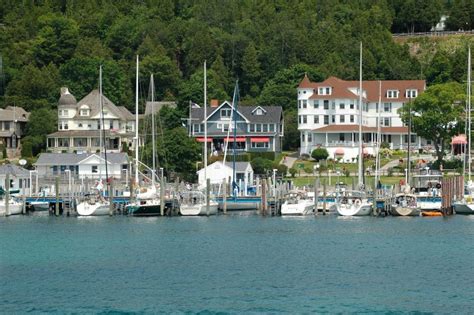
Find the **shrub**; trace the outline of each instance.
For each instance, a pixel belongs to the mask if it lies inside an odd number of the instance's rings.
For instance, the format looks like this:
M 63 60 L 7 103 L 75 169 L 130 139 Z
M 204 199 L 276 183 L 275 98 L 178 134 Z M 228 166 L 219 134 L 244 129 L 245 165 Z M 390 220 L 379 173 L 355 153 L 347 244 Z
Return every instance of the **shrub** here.
M 242 154 L 245 155 L 249 158 L 245 161 L 252 161 L 257 158 L 262 158 L 270 160 L 274 160 L 275 158 L 275 152 L 252 152 L 248 153 Z
M 304 170 L 306 173 L 311 174 L 312 174 L 313 170 L 311 167 L 305 167 Z
M 326 160 L 329 156 L 329 155 L 328 151 L 324 148 L 316 148 L 316 149 L 312 151 L 311 155 L 313 159 L 314 159 L 318 162 L 321 160 Z
M 296 168 L 293 167 L 289 169 L 289 173 L 290 173 L 292 177 L 296 177 L 295 176 L 297 172 Z
M 259 174 L 261 175 L 265 174 L 269 171 L 271 171 L 273 166 L 273 162 L 270 160 L 259 157 L 257 157 L 251 161 L 251 164 L 255 174 Z
M 281 176 L 286 176 L 288 169 L 288 167 L 287 166 L 283 164 L 279 164 L 276 168 L 277 169 L 277 173 Z
M 381 149 L 388 149 L 390 148 L 390 144 L 387 142 L 382 142 L 380 146 Z

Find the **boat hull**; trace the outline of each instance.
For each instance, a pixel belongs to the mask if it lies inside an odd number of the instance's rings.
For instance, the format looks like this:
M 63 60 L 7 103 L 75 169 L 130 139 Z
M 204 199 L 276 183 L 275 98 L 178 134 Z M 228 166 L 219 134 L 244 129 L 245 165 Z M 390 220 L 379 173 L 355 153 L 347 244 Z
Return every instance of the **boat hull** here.
M 36 212 L 47 211 L 49 210 L 49 202 L 45 201 L 32 201 L 34 202 L 30 202 L 31 208 L 32 206 L 32 210 Z
M 157 204 L 132 204 L 127 206 L 126 209 L 127 214 L 133 216 L 161 216 L 161 206 L 158 202 Z
M 18 203 L 12 203 L 10 204 L 9 205 L 9 215 L 18 215 L 22 213 L 22 205 Z M 0 207 L 0 215 L 6 215 L 6 211 L 5 204 L 1 204 Z
M 76 210 L 78 216 L 102 216 L 109 215 L 109 212 L 110 206 L 108 202 L 105 203 L 99 202 L 92 204 L 91 204 L 87 202 L 82 202 L 77 205 Z
M 261 203 L 261 198 L 252 198 L 244 197 L 242 198 L 238 197 L 236 198 L 228 198 L 226 201 L 226 205 L 227 211 L 246 211 L 257 210 L 259 207 Z M 223 207 L 224 203 L 222 199 L 223 198 L 219 199 L 218 200 L 218 208 L 223 211 Z
M 391 214 L 395 216 L 420 216 L 420 208 L 405 207 L 392 205 L 391 210 Z
M 282 204 L 281 209 L 281 215 L 293 215 L 297 216 L 302 215 L 306 215 L 313 214 L 314 212 L 314 204 L 308 203 L 309 202 L 293 204 L 289 204 L 285 202 L 285 203 Z
M 458 214 L 469 215 L 474 214 L 474 202 L 469 203 L 465 202 L 457 202 L 453 204 L 453 205 L 455 213 Z
M 337 213 L 341 216 L 368 216 L 372 214 L 372 205 L 367 203 L 361 203 L 360 205 L 350 204 L 351 205 L 345 204 L 336 204 L 336 209 Z
M 209 214 L 210 215 L 216 215 L 218 211 L 218 204 L 216 203 L 211 203 L 208 210 L 205 204 L 187 205 L 181 205 L 180 208 L 180 214 L 183 216 L 204 216 Z

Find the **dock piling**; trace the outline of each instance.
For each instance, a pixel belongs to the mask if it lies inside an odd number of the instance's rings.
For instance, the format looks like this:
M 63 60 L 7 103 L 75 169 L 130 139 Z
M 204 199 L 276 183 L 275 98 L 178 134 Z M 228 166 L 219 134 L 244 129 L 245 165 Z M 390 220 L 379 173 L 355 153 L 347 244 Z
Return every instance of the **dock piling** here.
M 209 211 L 210 205 L 210 178 L 207 178 L 206 181 L 206 215 L 208 216 L 210 215 Z
M 160 215 L 163 216 L 164 216 L 164 209 L 166 204 L 165 197 L 165 184 L 166 182 L 164 176 L 162 176 L 162 177 L 160 180 Z
M 226 214 L 227 212 L 227 185 L 226 178 L 224 178 L 223 181 L 223 191 L 222 195 L 223 201 L 223 213 Z
M 314 188 L 314 212 L 316 216 L 318 213 L 318 203 L 319 185 L 319 179 L 318 177 L 315 181 Z
M 55 181 L 55 215 L 58 216 L 59 216 L 59 182 L 59 178 L 60 177 L 56 176 Z
M 323 215 L 326 215 L 326 209 L 327 205 L 326 202 L 327 196 L 326 192 L 327 192 L 326 188 L 326 184 L 324 181 L 323 188 Z
M 113 187 L 113 179 L 110 179 L 109 186 L 108 184 L 109 193 L 108 191 L 109 197 L 109 216 L 112 216 L 114 213 L 114 200 L 113 196 L 114 192 Z
M 5 205 L 5 215 L 8 216 L 10 215 L 9 203 L 9 199 L 10 195 L 9 196 L 10 186 L 10 177 L 8 173 L 7 172 L 5 179 L 5 201 L 4 199 Z

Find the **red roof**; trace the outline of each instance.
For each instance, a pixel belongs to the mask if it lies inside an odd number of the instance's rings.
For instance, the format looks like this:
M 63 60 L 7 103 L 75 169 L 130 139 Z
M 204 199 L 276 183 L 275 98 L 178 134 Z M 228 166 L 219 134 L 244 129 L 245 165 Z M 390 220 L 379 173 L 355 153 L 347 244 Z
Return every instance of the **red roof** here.
M 406 102 L 410 99 L 405 96 L 406 89 L 416 89 L 420 95 L 425 89 L 426 85 L 424 80 L 388 80 L 384 81 L 362 81 L 362 87 L 365 92 L 368 102 L 378 102 L 379 98 L 379 82 L 381 82 L 381 98 L 382 102 L 393 102 L 391 101 Z M 351 89 L 356 90 L 359 88 L 359 81 L 347 81 L 334 77 L 330 77 L 322 82 L 311 82 L 306 74 L 298 87 L 306 89 L 310 88 L 314 90 L 313 95 L 308 99 L 358 99 L 358 95 L 352 92 Z M 331 95 L 318 95 L 316 90 L 320 87 L 331 87 L 332 91 Z M 387 98 L 387 90 L 399 90 L 399 98 Z

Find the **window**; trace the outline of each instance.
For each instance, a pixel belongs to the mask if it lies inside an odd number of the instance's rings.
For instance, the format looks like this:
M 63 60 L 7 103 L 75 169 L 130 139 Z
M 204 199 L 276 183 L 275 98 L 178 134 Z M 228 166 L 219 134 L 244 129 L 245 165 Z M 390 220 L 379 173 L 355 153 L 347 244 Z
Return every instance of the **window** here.
M 312 135 L 313 134 L 309 133 L 307 139 L 307 140 L 310 144 L 312 141 Z
M 340 115 L 340 123 L 345 123 L 345 115 Z
M 335 123 L 335 119 L 336 115 L 331 115 L 331 123 Z
M 390 125 L 390 120 L 392 120 L 388 117 L 384 117 L 386 118 L 383 118 L 383 126 L 389 127 Z
M 320 87 L 318 90 L 318 94 L 321 95 L 330 95 L 331 93 L 331 88 L 329 87 Z
M 3 127 L 4 129 L 2 130 L 10 130 L 10 122 L 5 121 Z
M 194 132 L 195 132 L 199 133 L 200 131 L 200 124 L 193 124 L 193 128 Z
M 69 147 L 69 138 L 59 138 L 57 139 L 58 141 L 58 147 Z
M 81 109 L 80 112 L 80 116 L 89 116 L 89 110 L 87 109 Z
M 78 125 L 79 128 L 82 128 L 83 126 L 82 122 L 81 124 L 80 122 Z
M 345 141 L 345 134 L 344 133 L 340 133 L 339 136 L 339 140 L 341 141 Z
M 298 109 L 300 109 L 302 105 L 300 104 L 302 104 L 302 100 L 299 100 L 298 103 Z
M 262 128 L 263 126 L 263 132 L 268 132 L 268 124 L 263 124 Z
M 91 146 L 94 147 L 100 147 L 100 138 L 91 138 Z
M 307 107 L 307 100 L 303 100 L 302 102 L 302 106 L 305 110 Z
M 261 124 L 256 124 L 256 132 L 262 132 L 262 128 Z
M 231 109 L 222 109 L 221 108 L 220 113 L 221 118 L 225 118 L 226 119 L 231 117 Z
M 335 110 L 335 106 L 336 106 L 334 99 L 331 104 L 331 109 L 334 110 Z
M 391 105 L 393 104 L 389 103 L 384 103 L 384 112 L 391 112 L 391 107 L 392 107 Z
M 387 93 L 387 98 L 398 98 L 399 92 L 398 90 L 388 90 Z
M 345 104 L 344 103 L 340 103 L 339 106 L 340 109 L 345 109 Z
M 314 124 L 319 124 L 319 115 L 314 115 Z
M 305 135 L 303 132 L 301 135 L 302 142 L 305 142 Z
M 98 173 L 98 166 L 96 165 L 92 165 L 91 168 L 91 172 L 94 173 Z
M 249 124 L 249 132 L 255 132 L 255 124 Z
M 324 115 L 324 125 L 328 125 L 329 123 L 329 115 Z
M 301 124 L 302 122 L 302 115 L 298 115 L 298 123 Z
M 329 100 L 325 100 L 323 101 L 324 105 L 324 109 L 327 110 L 329 109 Z
M 113 120 L 110 120 L 109 123 L 109 129 L 114 129 L 113 126 Z
M 255 115 L 263 115 L 263 111 L 259 108 L 255 111 Z
M 411 143 L 416 143 L 416 135 L 413 135 L 412 133 L 411 138 Z
M 274 132 L 275 130 L 275 124 L 269 124 L 269 132 Z
M 349 105 L 350 109 L 354 109 L 354 103 L 350 103 L 350 107 Z
M 303 124 L 306 124 L 307 122 L 307 115 L 303 115 Z
M 350 122 L 353 123 L 354 123 L 354 115 L 350 115 Z
M 269 142 L 252 142 L 251 144 L 251 148 L 259 148 L 257 149 L 265 148 L 269 148 Z
M 319 107 L 319 100 L 314 100 L 314 109 L 318 109 Z
M 48 138 L 48 147 L 55 147 L 55 142 L 54 140 L 56 139 L 52 138 Z
M 406 90 L 406 97 L 409 98 L 416 98 L 417 96 L 417 90 L 415 89 L 410 89 Z
M 87 138 L 74 138 L 74 146 L 77 147 L 87 147 Z
M 101 129 L 101 124 L 99 119 L 97 122 L 97 129 Z
M 59 110 L 59 116 L 62 116 L 60 117 L 64 116 L 68 116 L 68 110 Z

